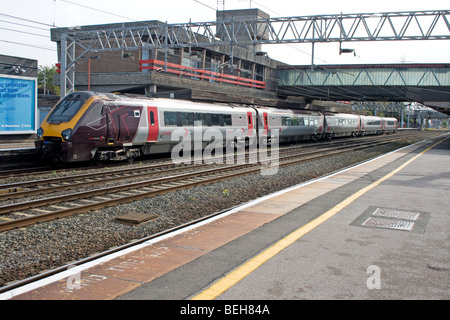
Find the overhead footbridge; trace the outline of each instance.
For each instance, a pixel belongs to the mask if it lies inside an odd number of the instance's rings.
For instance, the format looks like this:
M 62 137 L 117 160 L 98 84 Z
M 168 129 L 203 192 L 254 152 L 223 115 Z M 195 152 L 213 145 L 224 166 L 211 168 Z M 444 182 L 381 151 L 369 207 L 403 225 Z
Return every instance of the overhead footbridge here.
M 450 111 L 450 64 L 386 64 L 382 65 L 348 65 L 298 66 L 284 66 L 278 68 L 278 95 L 301 96 L 309 100 L 336 100 L 359 101 L 412 101 L 419 102 L 449 115 Z

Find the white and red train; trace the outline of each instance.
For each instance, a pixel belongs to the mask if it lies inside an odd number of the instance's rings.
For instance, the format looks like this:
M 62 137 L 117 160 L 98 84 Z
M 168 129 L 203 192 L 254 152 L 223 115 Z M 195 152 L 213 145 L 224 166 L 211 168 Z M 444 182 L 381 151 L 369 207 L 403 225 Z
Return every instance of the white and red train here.
M 42 158 L 66 162 L 97 160 L 118 160 L 131 159 L 143 155 L 169 152 L 181 141 L 172 137 L 175 130 L 183 130 L 184 135 L 189 135 L 192 143 L 201 143 L 204 148 L 211 140 L 205 141 L 205 131 L 212 129 L 221 134 L 225 143 L 241 143 L 250 144 L 256 141 L 269 141 L 276 136 L 280 143 L 310 139 L 317 140 L 327 138 L 350 136 L 361 136 L 371 134 L 394 133 L 397 129 L 397 119 L 389 118 L 338 113 L 227 104 L 194 102 L 172 99 L 162 99 L 139 96 L 119 95 L 110 93 L 76 92 L 65 96 L 51 111 L 38 130 L 38 138 L 36 147 Z M 200 126 L 202 134 L 193 134 Z

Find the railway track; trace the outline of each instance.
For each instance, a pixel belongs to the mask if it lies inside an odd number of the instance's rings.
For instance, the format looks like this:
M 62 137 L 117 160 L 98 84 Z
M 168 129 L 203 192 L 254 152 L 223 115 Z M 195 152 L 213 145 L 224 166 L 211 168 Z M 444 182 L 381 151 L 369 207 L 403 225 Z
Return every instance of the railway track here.
M 84 185 L 97 184 L 89 179 L 96 180 L 115 175 L 117 177 L 111 180 L 119 181 L 128 177 L 132 178 L 140 175 L 144 176 L 150 173 L 157 173 L 158 170 L 162 171 L 166 171 L 170 168 L 175 168 L 169 170 L 178 170 L 171 160 L 164 160 L 156 162 L 151 161 L 150 164 L 137 165 L 130 167 L 114 169 L 119 164 L 114 164 L 111 166 L 105 167 L 106 171 L 103 171 L 99 168 L 93 172 L 78 174 L 79 171 L 90 171 L 90 167 L 66 168 L 58 170 L 54 168 L 45 172 L 39 171 L 29 173 L 30 168 L 24 168 L 23 174 L 19 169 L 13 170 L 11 175 L 15 179 L 22 180 L 22 178 L 29 179 L 24 182 L 19 182 L 0 185 L 0 201 L 10 199 L 42 193 L 51 188 L 33 190 L 28 189 L 53 184 L 55 190 L 73 189 L 84 184 Z M 327 142 L 319 144 L 310 144 L 291 147 L 286 147 L 279 150 L 283 153 L 305 153 L 305 150 L 318 150 L 326 151 L 329 146 L 347 145 L 349 143 L 348 139 L 337 142 Z M 43 179 L 29 180 L 32 176 L 41 176 L 47 174 L 55 176 Z M 359 140 L 357 143 L 367 142 Z M 349 140 L 353 144 L 357 142 Z M 373 137 L 366 139 L 373 139 Z
M 73 171 L 89 171 L 93 166 L 89 163 L 72 163 L 63 165 L 61 164 L 43 164 L 38 161 L 24 161 L 12 158 L 6 163 L 0 163 L 0 178 L 9 179 L 17 179 L 30 177 L 36 175 L 53 174 L 57 175 L 69 173 Z M 342 138 L 337 140 L 322 142 L 317 142 L 309 143 L 308 141 L 302 142 L 298 145 L 293 147 L 289 147 L 286 149 L 295 149 L 300 148 L 304 149 L 317 148 L 321 148 L 332 145 L 341 145 L 349 142 L 353 143 L 354 138 Z M 161 164 L 171 162 L 160 158 L 156 159 L 153 157 L 142 157 L 140 163 L 145 164 L 149 162 L 154 165 L 155 161 Z M 363 137 L 358 137 L 356 141 L 363 142 L 380 138 L 377 136 L 367 136 Z M 410 136 L 412 132 L 402 131 L 404 132 L 399 131 L 394 135 L 399 137 Z M 117 163 L 113 162 L 108 164 L 108 168 L 123 167 L 123 163 L 119 162 Z
M 267 169 L 267 163 L 247 163 L 231 165 L 211 165 L 177 166 L 165 164 L 150 165 L 143 168 L 113 170 L 109 172 L 83 174 L 64 178 L 56 178 L 9 184 L 0 186 L 4 193 L 0 195 L 0 201 L 10 201 L 0 207 L 0 232 L 72 215 L 145 198 L 153 197 L 166 193 L 210 183 L 239 176 L 257 173 Z M 277 166 L 281 167 L 322 158 L 330 156 L 385 144 L 404 138 L 397 136 L 386 136 L 381 140 L 357 141 L 337 146 L 317 149 L 287 148 L 280 151 Z M 51 193 L 63 191 L 77 189 L 75 192 L 50 196 Z M 166 170 L 159 172 L 166 176 L 154 178 L 158 168 Z M 88 186 L 98 186 L 93 190 L 79 191 Z M 40 196 L 31 200 L 26 200 L 28 196 Z M 138 179 L 139 181 L 124 182 Z M 13 199 L 23 199 L 18 202 Z M 188 167 L 190 172 L 186 172 Z

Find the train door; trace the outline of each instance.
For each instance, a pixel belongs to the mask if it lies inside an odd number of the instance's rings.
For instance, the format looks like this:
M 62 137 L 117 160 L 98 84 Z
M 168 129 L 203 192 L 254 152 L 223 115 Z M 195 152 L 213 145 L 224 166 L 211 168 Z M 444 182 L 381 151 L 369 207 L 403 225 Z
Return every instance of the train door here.
M 267 112 L 263 112 L 263 126 L 264 128 L 263 135 L 268 135 L 268 116 Z
M 133 137 L 135 136 L 139 119 L 139 115 L 134 113 L 135 109 L 138 113 L 140 111 L 131 106 L 114 106 L 109 107 L 107 112 L 109 117 L 108 140 L 108 144 L 119 143 L 123 144 L 124 143 L 128 144 L 131 143 Z
M 117 128 L 112 118 L 112 113 L 115 107 L 116 106 L 110 105 L 105 105 L 104 109 L 104 115 L 106 119 L 106 128 L 107 126 L 106 135 L 106 143 L 110 145 L 115 144 L 117 137 Z
M 253 132 L 253 127 L 254 129 L 253 123 L 252 112 L 250 111 L 247 112 L 248 128 L 248 134 L 246 135 L 251 136 L 252 136 Z
M 148 117 L 149 129 L 148 134 L 147 141 L 157 141 L 159 132 L 159 125 L 157 107 L 153 106 L 148 106 L 147 110 L 148 112 Z

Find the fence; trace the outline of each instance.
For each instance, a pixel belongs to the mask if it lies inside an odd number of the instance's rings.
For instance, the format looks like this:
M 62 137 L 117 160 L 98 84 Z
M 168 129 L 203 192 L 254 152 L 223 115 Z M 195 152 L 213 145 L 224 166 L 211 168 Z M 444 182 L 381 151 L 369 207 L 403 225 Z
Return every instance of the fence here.
M 201 80 L 213 81 L 220 83 L 225 83 L 259 89 L 265 90 L 267 84 L 263 81 L 255 80 L 237 76 L 195 68 L 172 63 L 166 63 L 162 61 L 154 59 L 148 60 L 139 60 L 139 68 L 141 72 L 144 70 L 148 70 L 160 72 L 166 72 L 178 75 L 178 76 L 189 77 Z

